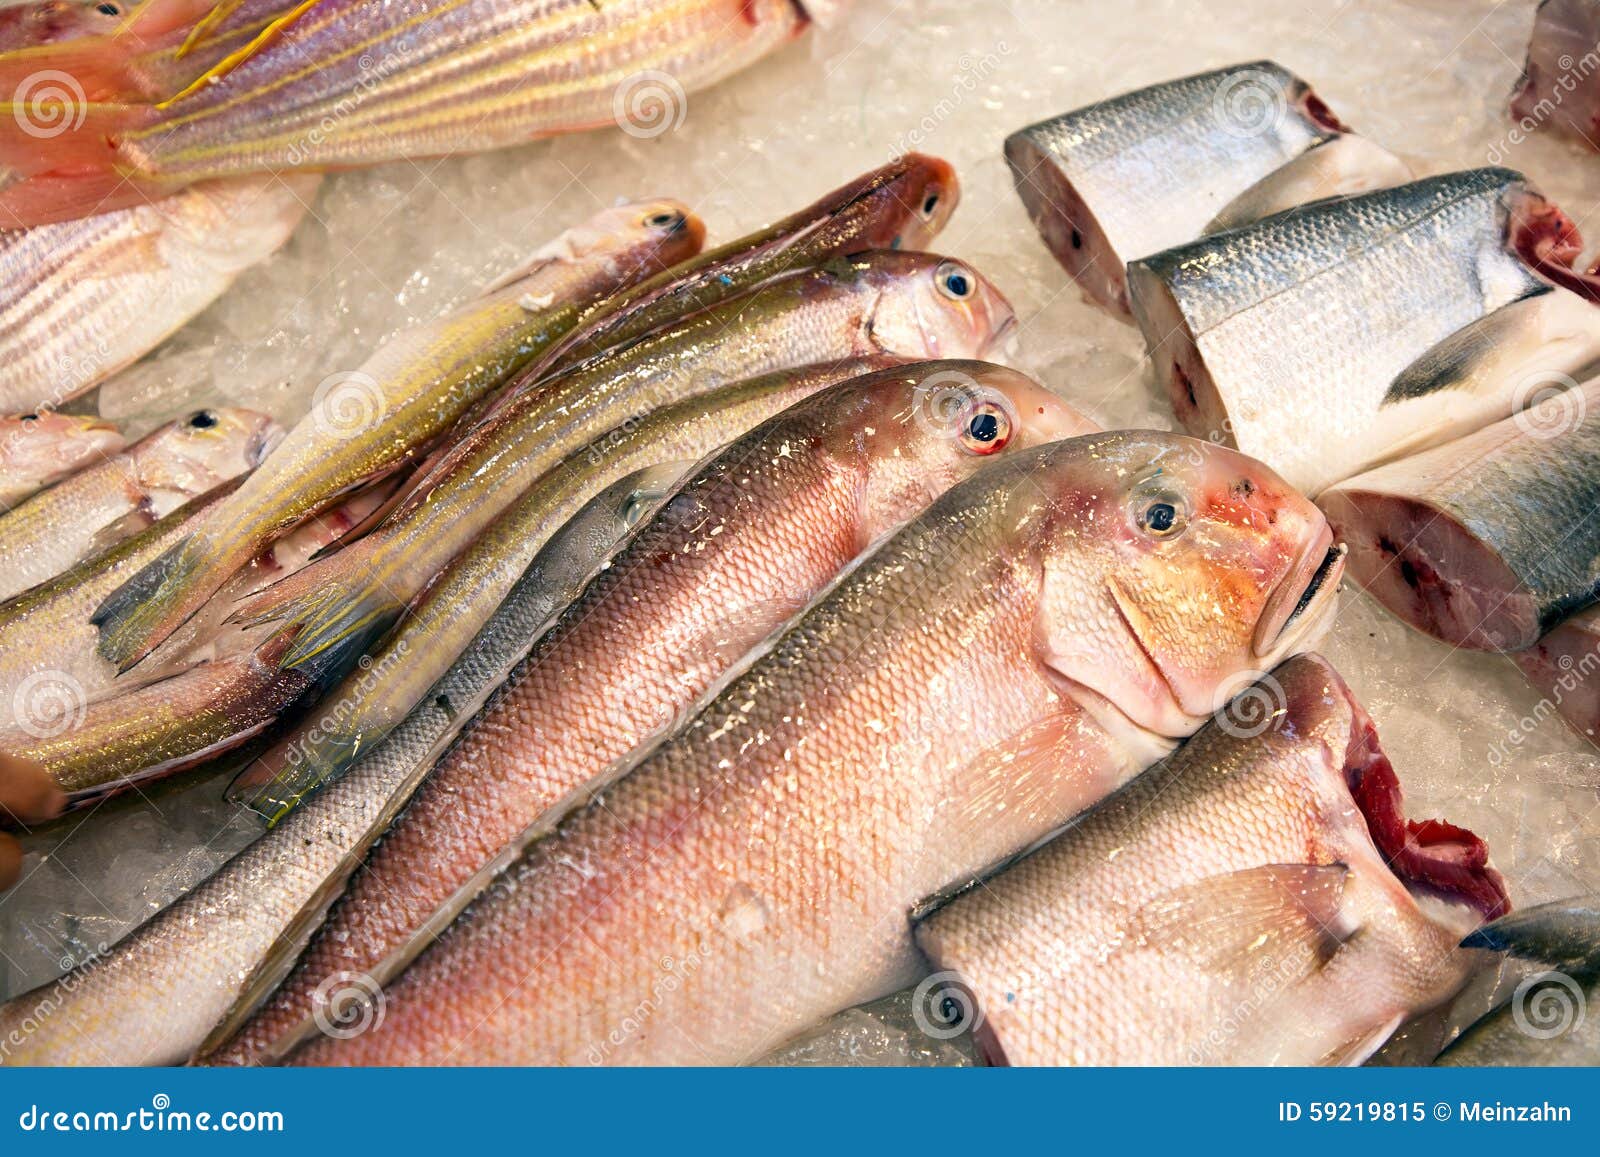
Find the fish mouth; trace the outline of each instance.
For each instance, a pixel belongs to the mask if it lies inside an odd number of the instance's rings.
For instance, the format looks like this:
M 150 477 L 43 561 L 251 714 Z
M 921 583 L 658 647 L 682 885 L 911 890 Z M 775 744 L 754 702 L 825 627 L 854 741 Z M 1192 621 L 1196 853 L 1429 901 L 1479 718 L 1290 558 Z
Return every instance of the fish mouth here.
M 1343 573 L 1347 546 L 1334 541 L 1331 528 L 1324 520 L 1318 533 L 1307 546 L 1289 573 L 1272 593 L 1257 625 L 1252 644 L 1254 656 L 1261 658 L 1283 651 L 1302 625 L 1316 620 L 1319 616 L 1313 612 L 1331 602 Z

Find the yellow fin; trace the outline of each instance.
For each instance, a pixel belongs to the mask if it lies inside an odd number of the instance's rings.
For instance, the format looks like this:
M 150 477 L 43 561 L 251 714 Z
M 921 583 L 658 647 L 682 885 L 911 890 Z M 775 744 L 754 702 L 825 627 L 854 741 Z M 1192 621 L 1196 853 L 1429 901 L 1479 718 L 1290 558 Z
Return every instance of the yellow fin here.
M 222 78 L 257 54 L 319 2 L 319 0 L 303 0 L 291 10 L 271 22 L 249 43 L 222 59 L 177 94 L 155 105 L 160 109 L 165 109 Z M 195 34 L 191 32 L 191 42 Z

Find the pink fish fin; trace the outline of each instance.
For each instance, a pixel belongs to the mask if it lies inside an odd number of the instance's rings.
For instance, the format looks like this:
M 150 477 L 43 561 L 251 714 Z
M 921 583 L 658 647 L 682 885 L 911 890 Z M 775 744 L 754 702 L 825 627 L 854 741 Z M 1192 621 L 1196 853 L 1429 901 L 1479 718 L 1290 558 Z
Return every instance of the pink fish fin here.
M 153 0 L 176 9 L 188 9 L 198 16 L 175 54 L 180 59 L 188 55 L 214 31 L 221 27 L 228 17 L 241 7 L 244 0 Z
M 1402 1012 L 1395 1015 L 1372 1031 L 1353 1038 L 1336 1047 L 1320 1060 L 1319 1064 L 1326 1067 L 1358 1067 L 1374 1054 L 1406 1020 L 1406 1014 Z
M 247 44 L 219 60 L 180 91 L 156 105 L 161 109 L 166 109 L 223 78 L 275 42 L 296 22 L 317 4 L 320 0 L 301 0 L 303 1 L 270 22 Z
M 0 170 L 13 178 L 0 186 L 0 228 L 14 229 L 82 218 L 157 200 L 176 190 L 177 185 L 142 171 L 124 156 L 122 142 L 126 133 L 150 123 L 156 114 L 148 104 L 115 102 L 78 104 L 44 96 L 32 97 L 25 90 L 0 86 L 0 91 L 12 91 L 12 99 L 0 112 Z M 76 127 L 47 140 L 31 134 L 25 126 L 37 118 L 61 118 Z

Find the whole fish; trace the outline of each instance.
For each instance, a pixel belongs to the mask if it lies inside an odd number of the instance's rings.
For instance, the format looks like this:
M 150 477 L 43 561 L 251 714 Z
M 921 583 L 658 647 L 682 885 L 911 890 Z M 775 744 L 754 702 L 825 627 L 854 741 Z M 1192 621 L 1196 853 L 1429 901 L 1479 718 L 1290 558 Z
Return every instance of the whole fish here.
M 1600 291 L 1562 260 L 1572 254 L 1572 225 L 1509 169 L 1484 169 L 1429 178 L 1390 190 L 1327 200 L 1134 262 L 1128 269 L 1133 305 L 1160 379 L 1184 427 L 1266 460 L 1302 489 L 1312 493 L 1376 463 L 1459 435 L 1512 414 L 1529 379 L 1576 373 L 1600 359 Z
M 1231 227 L 1313 199 L 1380 188 L 1411 179 L 1405 164 L 1381 148 L 1347 130 L 1303 80 L 1274 62 L 1262 60 L 1164 82 L 1084 107 L 1017 131 L 1006 139 L 1005 152 L 1019 195 L 1050 250 L 1094 302 L 1117 315 L 1130 316 L 1125 267 L 1130 261 L 1191 241 L 1219 227 Z
M 260 262 L 283 244 L 308 208 L 320 179 L 314 175 L 267 176 L 201 183 L 167 199 L 50 226 L 0 232 L 0 407 L 15 410 L 60 406 L 139 358 L 216 300 L 244 270 Z
M 1600 1066 L 1600 1018 L 1594 1014 L 1600 997 L 1600 897 L 1584 896 L 1520 910 L 1475 930 L 1462 941 L 1463 947 L 1497 951 L 1547 968 L 1520 980 L 1508 1001 L 1470 1026 L 1434 1062 L 1443 1066 Z
M 218 595 L 136 669 L 123 676 L 95 650 L 98 634 L 89 617 L 106 595 L 184 534 L 191 518 L 235 488 L 236 480 L 213 488 L 132 537 L 0 605 L 0 726 L 10 725 L 26 713 L 50 712 L 52 700 L 77 706 L 181 672 L 200 663 L 247 652 L 265 640 L 268 630 L 228 627 L 223 624 L 236 601 L 306 564 L 313 555 L 330 547 L 366 519 L 387 496 L 383 487 L 372 488 L 313 518 L 274 543 L 228 583 Z
M 266 415 L 237 408 L 201 410 L 165 425 L 119 453 L 26 500 L 0 518 L 0 599 L 7 599 L 72 567 L 75 563 L 141 529 L 218 484 L 257 468 L 283 431 Z
M 548 537 L 601 489 L 644 464 L 667 459 L 696 460 L 791 404 L 828 385 L 883 367 L 886 359 L 851 359 L 774 374 L 721 388 L 707 395 L 654 411 L 641 420 L 613 429 L 544 475 L 511 504 L 430 587 L 425 610 L 408 615 L 359 668 L 323 698 L 335 709 L 321 712 L 255 760 L 230 789 L 228 798 L 245 804 L 275 822 L 303 796 L 338 777 L 358 755 L 371 749 L 407 714 L 455 658 Z
M 1586 143 L 1591 149 L 1600 150 L 1600 3 L 1595 0 L 1542 0 L 1537 10 L 1522 77 L 1511 100 L 1510 111 L 1524 133 L 1548 128 Z
M 473 898 L 524 831 L 654 734 L 663 734 L 732 665 L 834 579 L 863 549 L 990 459 L 1093 429 L 1092 425 L 1018 372 L 975 362 L 930 362 L 873 373 L 823 390 L 753 429 L 697 468 L 543 635 L 422 786 L 333 911 L 306 956 L 266 1006 L 216 1058 L 239 1064 L 277 1058 L 316 1028 L 317 999 L 339 975 L 365 974 L 381 985 Z
M 1470 974 L 1469 954 L 1454 949 L 1462 933 L 1509 906 L 1481 839 L 1446 822 L 1404 820 L 1400 785 L 1366 713 L 1327 661 L 1309 654 L 1293 658 L 1252 688 L 1165 763 L 1141 776 L 1036 851 L 930 914 L 918 927 L 917 940 L 933 966 L 970 1005 L 990 1062 L 1020 1065 L 1299 1065 L 1361 1062 L 1404 1021 L 1450 998 Z
M 513 386 L 520 392 L 446 453 L 380 528 L 338 561 L 307 571 L 254 601 L 260 612 L 300 628 L 285 664 L 338 664 L 364 643 L 529 484 L 604 432 L 669 402 L 700 397 L 722 385 L 788 368 L 846 358 L 885 355 L 901 358 L 983 356 L 1015 321 L 1010 306 L 994 287 L 960 262 L 925 254 L 877 251 L 821 268 L 805 269 L 766 284 L 749 295 L 697 313 L 618 352 L 541 383 Z M 169 553 L 173 572 L 192 563 L 182 544 Z
M 1600 679 L 1595 678 L 1600 671 L 1600 603 L 1583 608 L 1550 630 L 1533 645 L 1510 656 L 1547 703 L 1580 735 L 1600 747 Z M 1491 761 L 1504 762 L 1504 752 L 1491 750 Z
M 115 425 L 94 417 L 69 415 L 47 410 L 0 418 L 0 506 L 8 509 L 55 482 L 125 448 L 125 440 Z
M 669 132 L 687 115 L 686 97 L 752 64 L 797 36 L 810 23 L 806 8 L 793 0 L 626 0 L 598 5 L 587 0 L 414 0 L 380 5 L 354 0 L 304 0 L 183 89 L 151 102 L 138 56 L 121 50 L 116 41 L 80 41 L 57 52 L 57 67 L 77 82 L 69 95 L 27 87 L 31 59 L 0 61 L 0 88 L 11 94 L 0 162 L 20 177 L 0 191 L 0 218 L 34 225 L 151 200 L 208 177 L 296 169 L 344 168 L 502 148 L 545 136 L 615 124 L 646 137 Z
M 728 1063 L 751 1058 L 838 1009 L 902 987 L 919 975 L 906 913 L 923 897 L 965 880 L 1041 837 L 1196 730 L 1238 680 L 1274 663 L 1324 626 L 1341 567 L 1321 514 L 1265 467 L 1223 448 L 1160 432 L 1087 435 L 1005 457 L 953 489 L 855 565 L 675 731 L 538 842 L 384 992 L 385 1017 L 362 1036 L 311 1041 L 292 1058 L 309 1063 Z
M 924 250 L 949 220 L 959 200 L 959 182 L 952 166 L 940 159 L 912 152 L 866 173 L 804 209 L 758 231 L 714 249 L 588 307 L 576 326 L 541 358 L 538 373 L 547 374 L 618 346 L 625 346 L 679 318 L 741 294 L 782 273 L 871 249 Z
M 270 462 L 187 538 L 112 595 L 96 615 L 105 656 L 125 668 L 144 656 L 210 597 L 237 570 L 281 532 L 335 501 L 343 492 L 419 457 L 474 401 L 503 382 L 573 324 L 580 309 L 594 299 L 698 251 L 703 235 L 702 223 L 676 202 L 659 201 L 608 209 L 537 251 L 504 285 L 435 322 L 409 330 L 374 353 L 357 372 L 331 375 L 319 388 L 310 412 L 295 426 Z
M 363 757 L 345 778 L 301 807 L 191 892 L 107 952 L 61 979 L 0 1006 L 0 1064 L 175 1064 L 187 1058 L 233 1001 L 263 956 L 285 935 L 294 916 L 319 895 L 324 906 L 337 893 L 376 830 L 381 831 L 452 734 L 521 653 L 538 627 L 571 597 L 637 515 L 657 502 L 686 463 L 673 469 L 648 471 L 609 488 L 554 537 L 435 690 L 382 745 Z M 11 1033 L 32 1026 L 17 1045 Z
M 1514 652 L 1530 646 L 1561 620 L 1600 597 L 1600 518 L 1595 517 L 1600 471 L 1600 378 L 1582 387 L 1562 389 L 1512 417 L 1464 437 L 1353 477 L 1324 492 L 1318 500 L 1350 550 L 1349 572 L 1375 598 L 1410 626 L 1456 646 Z

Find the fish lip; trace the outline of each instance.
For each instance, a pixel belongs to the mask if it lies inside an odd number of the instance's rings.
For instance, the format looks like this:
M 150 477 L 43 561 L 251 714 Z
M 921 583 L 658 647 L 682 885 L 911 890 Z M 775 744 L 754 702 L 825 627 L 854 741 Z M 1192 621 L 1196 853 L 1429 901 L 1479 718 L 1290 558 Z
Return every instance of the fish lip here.
M 1324 517 L 1317 533 L 1306 545 L 1289 572 L 1272 592 L 1260 617 L 1252 641 L 1252 652 L 1258 658 L 1264 658 L 1280 650 L 1295 628 L 1312 617 L 1306 613 L 1312 606 L 1336 589 L 1347 549 L 1343 543 L 1335 543 L 1331 527 Z
M 288 432 L 276 423 L 271 423 L 253 435 L 248 443 L 247 458 L 255 466 L 259 467 L 271 453 L 283 440 Z

